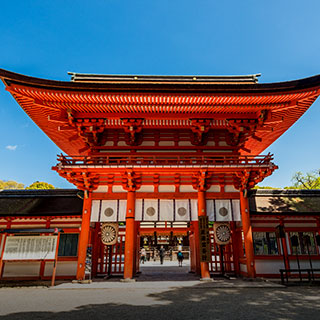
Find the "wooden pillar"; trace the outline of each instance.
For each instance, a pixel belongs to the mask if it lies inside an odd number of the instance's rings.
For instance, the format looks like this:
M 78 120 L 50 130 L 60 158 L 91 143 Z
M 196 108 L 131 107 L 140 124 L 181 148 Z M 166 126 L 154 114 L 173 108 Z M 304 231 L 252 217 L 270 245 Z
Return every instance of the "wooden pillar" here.
M 286 238 L 286 234 L 285 233 L 285 238 L 282 238 L 281 236 L 281 243 L 283 254 L 285 267 L 286 269 L 290 269 L 290 264 L 288 255 L 288 251 Z M 280 220 L 280 224 L 283 228 L 284 226 L 283 220 Z
M 232 244 L 233 258 L 234 270 L 236 274 L 236 275 L 240 275 L 240 264 L 239 260 L 241 256 L 242 258 L 243 253 L 242 244 L 241 233 L 240 231 L 236 229 L 236 222 L 231 222 L 232 234 Z
M 205 191 L 198 191 L 198 216 L 206 216 L 206 202 Z M 200 262 L 201 278 L 204 279 L 210 279 L 209 264 L 208 262 Z M 200 242 L 199 235 L 198 233 L 198 238 L 199 244 L 197 248 L 198 252 L 200 249 Z
M 127 196 L 127 200 L 126 223 L 125 246 L 124 272 L 124 280 L 132 279 L 134 275 L 134 271 L 135 267 L 134 267 L 136 255 L 135 253 L 136 233 L 136 227 L 134 217 L 135 219 L 135 191 L 128 191 Z
M 196 274 L 201 275 L 200 256 L 200 251 L 199 232 L 199 222 L 197 221 L 192 221 L 193 232 L 194 240 L 194 251 L 195 262 L 194 260 L 195 268 L 195 272 Z
M 246 261 L 248 277 L 253 278 L 255 277 L 255 268 L 254 253 L 253 242 L 252 229 L 250 220 L 249 205 L 247 196 L 244 196 L 243 191 L 240 191 L 240 200 L 241 214 L 242 222 L 244 237 L 245 250 L 246 256 Z
M 87 248 L 89 240 L 90 225 L 91 207 L 92 200 L 90 191 L 88 194 L 84 199 L 83 202 L 83 206 L 82 219 L 80 235 L 78 251 L 78 261 L 76 279 L 79 280 L 84 280 L 85 278 L 85 264 L 87 252 Z
M 94 234 L 93 232 L 92 255 L 92 269 L 91 274 L 92 272 L 92 277 L 96 277 L 97 276 L 98 262 L 100 249 L 101 241 L 99 237 L 100 225 L 99 221 L 98 223 L 97 221 L 95 224 Z

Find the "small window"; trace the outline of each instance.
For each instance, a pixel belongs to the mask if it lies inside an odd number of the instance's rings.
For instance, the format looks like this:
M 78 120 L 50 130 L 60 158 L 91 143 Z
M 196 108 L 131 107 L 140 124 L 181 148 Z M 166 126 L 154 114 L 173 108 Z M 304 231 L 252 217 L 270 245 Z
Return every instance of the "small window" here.
M 255 255 L 275 255 L 279 254 L 276 236 L 275 232 L 253 232 L 253 238 Z
M 313 232 L 290 232 L 290 239 L 292 250 L 292 254 L 317 254 L 317 250 L 316 245 L 314 234 Z
M 73 257 L 77 256 L 78 244 L 78 240 L 79 234 L 62 234 L 64 233 L 60 234 L 60 238 L 58 254 L 59 257 Z

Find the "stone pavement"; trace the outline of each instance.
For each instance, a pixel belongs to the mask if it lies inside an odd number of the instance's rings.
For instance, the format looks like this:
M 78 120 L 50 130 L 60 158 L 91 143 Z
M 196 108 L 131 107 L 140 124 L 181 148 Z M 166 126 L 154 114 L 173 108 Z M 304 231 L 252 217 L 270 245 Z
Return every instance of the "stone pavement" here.
M 166 320 L 213 319 L 253 319 L 257 320 L 274 319 L 280 320 L 291 319 L 303 320 L 314 319 L 319 319 L 320 305 L 320 287 L 295 287 L 287 288 L 270 282 L 260 281 L 247 281 L 239 279 L 216 279 L 212 282 L 206 283 L 201 282 L 192 274 L 188 273 L 188 264 L 179 269 L 176 265 L 168 263 L 161 267 L 156 264 L 150 263 L 142 266 L 140 275 L 135 283 L 126 283 L 120 282 L 119 278 L 111 281 L 97 281 L 90 284 L 80 284 L 64 283 L 52 288 L 0 288 L 0 319 L 81 319 L 146 319 L 151 320 L 162 319 Z

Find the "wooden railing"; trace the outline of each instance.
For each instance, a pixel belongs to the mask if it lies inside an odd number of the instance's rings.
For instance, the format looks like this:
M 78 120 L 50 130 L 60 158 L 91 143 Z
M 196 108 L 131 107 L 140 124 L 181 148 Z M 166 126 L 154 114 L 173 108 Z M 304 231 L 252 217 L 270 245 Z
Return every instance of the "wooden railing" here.
M 65 166 L 75 166 L 86 165 L 90 166 L 105 165 L 128 166 L 143 165 L 152 165 L 156 166 L 161 165 L 172 165 L 176 166 L 185 165 L 203 165 L 226 166 L 267 166 L 272 165 L 273 155 L 269 154 L 268 155 L 250 156 L 222 155 L 194 155 L 190 154 L 178 155 L 165 155 L 159 154 L 155 155 L 139 154 L 123 154 L 80 156 L 68 156 L 60 154 L 57 159 L 60 165 Z

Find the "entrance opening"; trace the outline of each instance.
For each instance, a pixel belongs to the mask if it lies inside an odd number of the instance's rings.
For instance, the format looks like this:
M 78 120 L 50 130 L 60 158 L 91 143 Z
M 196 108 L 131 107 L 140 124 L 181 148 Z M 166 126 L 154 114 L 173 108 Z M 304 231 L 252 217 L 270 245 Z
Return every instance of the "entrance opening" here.
M 199 279 L 199 271 L 197 269 L 197 263 L 199 266 L 199 250 L 196 237 L 198 225 L 191 222 L 139 222 L 137 226 L 136 252 L 135 253 L 136 258 L 135 269 L 138 281 L 180 281 L 195 280 Z M 119 229 L 117 243 L 113 245 L 104 245 L 101 240 L 100 223 L 96 223 L 95 228 L 91 230 L 91 237 L 92 243 L 90 255 L 91 272 L 92 278 L 108 278 L 114 276 L 122 277 L 124 271 L 125 249 L 125 232 L 126 228 L 124 224 L 119 225 Z M 209 271 L 213 276 L 224 275 L 235 275 L 234 250 L 232 241 L 226 245 L 222 246 L 218 245 L 215 240 L 213 225 L 210 225 L 209 231 L 210 241 L 210 252 Z M 183 258 L 179 261 L 179 256 Z

